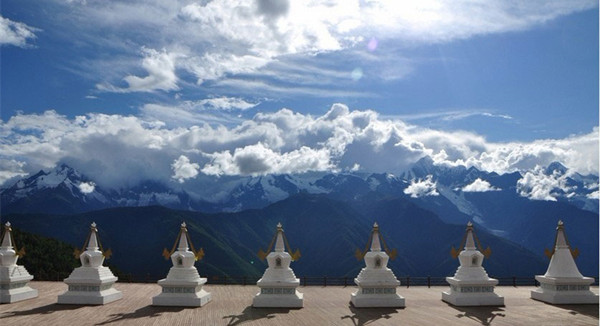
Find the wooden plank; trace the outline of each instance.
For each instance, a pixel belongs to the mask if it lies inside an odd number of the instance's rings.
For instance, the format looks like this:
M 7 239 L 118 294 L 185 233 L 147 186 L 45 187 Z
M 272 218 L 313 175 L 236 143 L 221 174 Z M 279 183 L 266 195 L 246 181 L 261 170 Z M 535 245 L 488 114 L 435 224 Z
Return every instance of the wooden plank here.
M 32 282 L 31 286 L 39 290 L 40 296 L 34 299 L 0 306 L 0 325 L 203 325 L 368 325 L 483 325 L 598 325 L 598 305 L 577 305 L 555 306 L 529 299 L 529 293 L 534 287 L 497 287 L 496 292 L 505 297 L 505 307 L 482 307 L 460 308 L 451 306 L 441 301 L 441 294 L 447 287 L 423 287 L 399 288 L 398 292 L 406 298 L 407 307 L 403 309 L 356 309 L 349 304 L 350 295 L 356 287 L 320 286 L 299 287 L 300 292 L 304 293 L 304 309 L 255 309 L 251 307 L 252 298 L 258 291 L 257 286 L 211 285 L 205 287 L 212 295 L 212 302 L 200 308 L 151 307 L 151 298 L 161 292 L 158 284 L 138 284 L 118 283 L 115 287 L 123 292 L 124 299 L 102 306 L 73 306 L 56 304 L 57 296 L 67 290 L 63 282 Z M 598 294 L 598 286 L 592 289 Z

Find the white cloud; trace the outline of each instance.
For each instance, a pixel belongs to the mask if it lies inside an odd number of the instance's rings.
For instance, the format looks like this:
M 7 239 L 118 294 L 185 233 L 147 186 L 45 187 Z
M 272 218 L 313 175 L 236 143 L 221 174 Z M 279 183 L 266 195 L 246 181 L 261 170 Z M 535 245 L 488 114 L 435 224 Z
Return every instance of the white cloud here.
M 293 173 L 301 173 L 309 171 L 324 171 L 331 170 L 334 166 L 330 162 L 330 157 L 328 151 L 323 149 L 317 150 L 304 146 L 296 150 L 284 153 L 278 153 L 266 147 L 261 143 L 257 144 L 235 149 L 233 155 L 228 151 L 210 154 L 206 155 L 212 160 L 202 168 L 202 172 L 208 175 L 254 175 Z
M 279 97 L 284 97 L 292 95 L 331 98 L 329 97 L 358 98 L 373 97 L 373 94 L 366 91 L 358 91 L 343 89 L 333 89 L 322 86 L 315 85 L 307 86 L 296 86 L 292 87 L 266 81 L 262 80 L 251 80 L 231 78 L 215 82 L 214 87 L 221 90 L 228 90 L 235 89 L 239 92 L 247 94 L 277 95 Z
M 428 196 L 438 196 L 439 194 L 436 189 L 437 183 L 432 180 L 432 175 L 428 175 L 425 179 L 412 180 L 410 185 L 405 189 L 404 188 L 404 193 L 411 196 L 412 198 L 416 198 Z
M 26 42 L 36 38 L 35 32 L 40 30 L 20 22 L 16 22 L 4 17 L 0 16 L 0 45 L 11 45 L 20 47 L 25 48 L 23 47 L 31 46 Z
M 594 127 L 592 131 L 586 134 L 574 135 L 561 139 L 545 139 L 528 142 L 520 142 L 498 143 L 488 142 L 480 135 L 464 132 L 443 132 L 431 129 L 415 130 L 415 137 L 419 138 L 427 148 L 432 149 L 431 156 L 437 164 L 473 166 L 481 170 L 503 173 L 518 171 L 527 171 L 535 169 L 537 165 L 547 166 L 553 162 L 560 162 L 568 168 L 585 175 L 590 173 L 598 175 L 599 147 L 598 127 Z
M 557 190 L 568 194 L 571 190 L 567 185 L 567 180 L 568 174 L 563 175 L 556 171 L 550 175 L 546 175 L 543 168 L 537 165 L 534 170 L 526 172 L 521 179 L 517 180 L 517 191 L 521 196 L 536 200 L 556 201 L 558 196 Z
M 10 180 L 14 178 L 19 178 L 27 175 L 28 173 L 24 171 L 25 162 L 18 161 L 14 159 L 6 159 L 0 158 L 0 185 L 2 185 Z
M 177 180 L 179 183 L 183 183 L 187 179 L 193 178 L 198 175 L 198 171 L 200 167 L 197 163 L 191 163 L 188 157 L 181 155 L 178 159 L 174 160 L 171 166 L 173 170 L 174 174 L 173 174 L 172 178 Z
M 552 198 L 551 186 L 557 183 L 561 176 L 546 178 L 535 170 L 537 166 L 545 166 L 554 161 L 561 162 L 573 172 L 598 174 L 598 128 L 587 134 L 570 136 L 563 139 L 549 139 L 515 143 L 494 143 L 477 134 L 466 132 L 448 132 L 414 126 L 399 120 L 384 119 L 374 111 L 351 110 L 343 104 L 334 104 L 326 114 L 314 116 L 284 109 L 274 112 L 260 112 L 250 119 L 233 120 L 217 114 L 224 110 L 202 110 L 196 102 L 184 102 L 174 106 L 148 105 L 142 107 L 142 117 L 90 113 L 70 119 L 51 110 L 41 114 L 17 114 L 5 122 L 0 122 L 0 175 L 5 181 L 12 177 L 51 168 L 60 161 L 75 167 L 100 186 L 118 188 L 135 184 L 147 179 L 165 182 L 174 179 L 188 180 L 185 185 L 192 183 L 187 177 L 198 171 L 194 182 L 207 175 L 259 175 L 273 173 L 300 173 L 310 171 L 346 171 L 360 166 L 360 171 L 398 173 L 404 171 L 420 158 L 430 155 L 436 164 L 474 166 L 483 170 L 501 173 L 516 171 L 534 171 L 524 175 L 520 190 L 523 195 L 538 198 Z M 169 121 L 176 116 L 183 121 L 190 119 L 191 123 L 170 125 L 161 121 Z M 417 182 L 416 189 L 428 184 L 428 179 Z M 173 158 L 178 158 L 179 165 L 173 166 Z M 177 174 L 180 169 L 191 173 Z
M 415 121 L 424 120 L 439 119 L 443 121 L 451 121 L 460 120 L 476 116 L 482 116 L 492 118 L 496 118 L 508 120 L 512 120 L 513 117 L 503 114 L 496 114 L 489 111 L 491 110 L 480 109 L 482 110 L 449 110 L 434 112 L 417 113 L 413 114 L 402 115 L 388 116 L 391 118 L 395 118 L 400 119 L 406 121 Z
M 587 197 L 587 198 L 592 199 L 599 200 L 600 198 L 600 191 L 598 190 L 597 190 L 593 192 L 588 194 Z
M 108 83 L 98 84 L 97 88 L 105 91 L 125 93 L 132 92 L 151 92 L 157 90 L 170 91 L 179 89 L 177 84 L 178 78 L 175 73 L 175 61 L 180 55 L 173 53 L 169 53 L 164 49 L 160 52 L 153 49 L 142 48 L 142 53 L 145 57 L 142 61 L 142 66 L 148 75 L 144 77 L 140 77 L 132 75 L 127 76 L 122 79 L 129 85 L 126 87 L 118 87 Z
M 322 0 L 312 1 L 230 0 L 194 2 L 184 1 L 94 1 L 86 4 L 72 3 L 69 10 L 80 19 L 56 22 L 78 32 L 72 37 L 85 38 L 85 42 L 98 42 L 103 49 L 109 47 L 120 54 L 114 60 L 116 64 L 127 61 L 123 57 L 131 58 L 131 48 L 169 49 L 164 51 L 146 50 L 143 65 L 148 75 L 142 78 L 130 72 L 125 78 L 128 87 L 113 86 L 114 82 L 99 84 L 102 89 L 122 92 L 163 90 L 168 91 L 178 89 L 178 79 L 174 72 L 179 69 L 186 71 L 185 77 L 192 77 L 198 84 L 237 77 L 241 74 L 252 74 L 256 76 L 277 75 L 278 69 L 263 69 L 270 64 L 277 63 L 292 55 L 298 55 L 311 61 L 315 55 L 363 48 L 376 36 L 380 41 L 408 46 L 440 43 L 482 35 L 522 30 L 543 24 L 558 17 L 596 7 L 597 1 L 584 0 L 562 1 L 489 1 L 481 2 L 440 0 L 436 1 Z M 372 74 L 387 79 L 401 78 L 411 71 L 410 64 L 391 64 Z M 369 51 L 375 52 L 374 58 L 384 53 L 383 47 L 371 47 Z M 237 79 L 238 83 L 253 82 L 257 78 Z M 299 71 L 299 75 L 310 78 L 312 73 Z M 103 38 L 96 37 L 97 30 L 105 31 Z M 348 67 L 348 78 L 353 70 L 360 67 Z M 176 61 L 172 53 L 182 53 Z M 369 78 L 368 71 L 364 70 L 363 78 Z
M 251 103 L 244 100 L 240 98 L 230 97 L 220 97 L 210 98 L 198 101 L 197 103 L 202 106 L 211 109 L 230 111 L 237 110 L 246 110 L 254 107 L 260 103 Z
M 88 194 L 94 192 L 96 186 L 94 182 L 83 182 L 78 185 L 79 190 L 83 193 L 86 194 Z
M 154 104 L 154 103 L 145 104 L 139 109 L 144 119 L 161 121 L 170 126 L 186 126 L 201 125 L 205 123 L 212 124 L 219 124 L 230 125 L 236 123 L 240 123 L 241 119 L 222 112 L 211 111 L 207 111 L 193 102 L 182 102 L 175 105 Z
M 464 192 L 479 192 L 498 191 L 502 189 L 500 189 L 492 186 L 488 181 L 478 178 L 475 180 L 470 184 L 463 187 L 462 190 Z

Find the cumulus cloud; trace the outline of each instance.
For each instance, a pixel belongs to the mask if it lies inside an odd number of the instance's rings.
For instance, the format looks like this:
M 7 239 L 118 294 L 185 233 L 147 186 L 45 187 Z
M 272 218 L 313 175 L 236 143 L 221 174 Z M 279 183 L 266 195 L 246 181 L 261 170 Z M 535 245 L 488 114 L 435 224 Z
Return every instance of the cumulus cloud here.
M 83 182 L 78 185 L 79 190 L 83 193 L 86 194 L 88 194 L 94 192 L 96 186 L 94 182 Z
M 140 77 L 133 75 L 126 76 L 122 79 L 129 85 L 126 87 L 119 87 L 106 83 L 97 85 L 98 89 L 106 91 L 125 93 L 132 92 L 151 92 L 157 90 L 170 91 L 179 89 L 177 84 L 178 78 L 175 73 L 175 61 L 179 54 L 169 53 L 164 49 L 160 52 L 153 49 L 146 48 L 142 48 L 142 53 L 144 57 L 142 61 L 142 66 L 148 75 L 144 77 Z
M 28 41 L 36 38 L 35 32 L 40 30 L 20 22 L 16 22 L 4 17 L 0 16 L 0 45 L 11 45 L 21 47 L 28 47 Z
M 428 196 L 438 196 L 439 194 L 437 191 L 437 183 L 432 180 L 432 175 L 428 175 L 425 179 L 412 180 L 410 185 L 405 189 L 404 188 L 404 193 L 411 196 L 412 198 L 416 198 Z
M 263 14 L 269 18 L 277 18 L 285 15 L 288 13 L 290 6 L 290 2 L 287 0 L 257 0 L 258 10 L 259 14 Z
M 543 167 L 537 166 L 534 170 L 526 172 L 521 179 L 517 180 L 517 191 L 521 196 L 536 200 L 556 201 L 558 196 L 558 192 L 569 193 L 571 189 L 567 185 L 567 174 L 562 174 L 556 170 L 551 174 L 545 174 Z
M 209 175 L 255 175 L 291 173 L 301 173 L 309 171 L 325 171 L 330 170 L 334 167 L 330 160 L 331 159 L 328 151 L 323 149 L 317 150 L 304 146 L 296 150 L 284 153 L 278 153 L 266 147 L 261 143 L 236 149 L 233 154 L 228 151 L 206 155 L 212 160 L 202 168 L 202 172 Z
M 198 170 L 200 167 L 198 164 L 190 162 L 189 158 L 182 154 L 178 159 L 174 160 L 171 166 L 173 170 L 174 174 L 173 174 L 172 178 L 177 180 L 179 183 L 183 183 L 186 179 L 195 178 L 198 174 Z
M 597 190 L 593 192 L 588 194 L 587 197 L 587 198 L 592 199 L 599 200 L 600 198 L 600 191 L 598 190 Z
M 464 192 L 479 192 L 498 191 L 502 189 L 500 189 L 492 186 L 488 181 L 478 178 L 475 180 L 470 184 L 463 187 L 462 190 Z
M 547 166 L 554 162 L 559 162 L 571 169 L 582 174 L 598 174 L 599 139 L 598 127 L 594 127 L 592 131 L 586 134 L 572 135 L 562 139 L 543 139 L 530 142 L 519 142 L 497 143 L 489 142 L 479 135 L 465 132 L 456 132 L 450 133 L 429 129 L 416 133 L 422 133 L 418 137 L 422 139 L 426 147 L 434 149 L 432 157 L 436 164 L 473 166 L 481 170 L 503 173 L 509 172 L 534 170 L 538 165 Z
M 251 118 L 224 122 L 215 120 L 208 123 L 190 109 L 178 107 L 145 106 L 141 117 L 90 113 L 70 119 L 51 110 L 41 114 L 17 114 L 5 122 L 0 122 L 0 166 L 4 179 L 53 167 L 61 161 L 79 170 L 100 186 L 119 188 L 146 180 L 155 180 L 165 182 L 186 180 L 185 185 L 201 180 L 203 176 L 260 175 L 275 173 L 301 173 L 311 171 L 346 171 L 359 167 L 361 171 L 400 173 L 424 156 L 430 156 L 436 164 L 474 166 L 480 169 L 500 173 L 516 171 L 533 171 L 524 175 L 519 190 L 523 195 L 538 198 L 552 198 L 551 185 L 543 186 L 544 182 L 561 185 L 562 176 L 545 177 L 536 166 L 545 166 L 554 161 L 562 162 L 571 172 L 598 174 L 598 128 L 587 134 L 575 135 L 562 139 L 548 139 L 529 142 L 494 143 L 477 134 L 466 132 L 450 132 L 418 127 L 401 121 L 384 118 L 370 110 L 353 110 L 342 104 L 334 104 L 327 113 L 315 116 L 284 109 L 273 112 L 259 112 Z M 157 112 L 166 112 L 163 121 L 172 116 L 197 119 L 192 124 L 171 126 L 161 121 Z M 435 183 L 427 179 L 415 182 L 410 191 L 419 194 L 417 190 Z M 485 187 L 483 180 L 470 188 Z M 223 110 L 209 110 L 214 113 Z

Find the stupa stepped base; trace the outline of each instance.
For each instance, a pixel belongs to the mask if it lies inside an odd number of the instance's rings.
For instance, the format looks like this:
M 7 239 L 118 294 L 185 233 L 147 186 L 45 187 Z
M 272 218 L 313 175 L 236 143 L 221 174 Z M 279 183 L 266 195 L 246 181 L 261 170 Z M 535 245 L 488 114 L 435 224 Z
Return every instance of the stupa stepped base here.
M 58 304 L 87 305 L 104 305 L 119 300 L 123 297 L 121 292 L 111 287 L 111 288 L 101 291 L 97 291 L 98 286 L 90 285 L 92 286 L 81 285 L 77 285 L 69 288 L 73 288 L 77 290 L 70 290 L 63 294 L 58 296 Z
M 442 292 L 442 300 L 446 302 L 455 306 L 504 306 L 504 298 L 494 293 L 481 294 L 473 293 L 454 293 L 451 291 L 449 292 Z
M 261 292 L 254 297 L 252 306 L 258 308 L 303 308 L 303 293 L 298 292 L 295 288 L 291 288 L 261 288 Z
M 34 278 L 32 277 L 23 266 L 15 265 L 17 266 L 4 267 L 0 267 L 0 303 L 11 303 L 38 297 L 38 291 L 29 287 L 28 282 Z
M 490 278 L 482 280 L 471 280 L 467 281 L 463 280 L 458 280 L 453 277 L 447 277 L 446 279 L 449 284 L 450 282 L 450 291 L 446 292 L 442 292 L 442 300 L 456 306 L 504 306 L 504 298 L 495 293 L 494 292 L 494 286 L 498 284 L 498 280 Z
M 556 278 L 541 276 L 537 275 L 536 280 L 540 283 L 540 287 L 531 291 L 531 298 L 537 300 L 552 304 L 599 304 L 599 296 L 590 290 L 590 285 L 594 280 L 588 277 L 578 278 Z
M 552 304 L 599 304 L 599 296 L 590 291 L 566 291 L 562 292 L 549 291 L 545 291 L 539 289 L 531 291 L 531 298 L 536 300 L 541 301 Z
M 69 285 L 73 284 L 92 285 L 99 285 L 109 283 L 114 283 L 119 279 L 114 276 L 109 268 L 105 266 L 100 266 L 98 267 L 81 267 L 75 268 L 68 278 L 63 281 Z
M 63 281 L 69 286 L 67 292 L 58 296 L 57 304 L 101 305 L 106 304 L 117 300 L 122 299 L 122 293 L 114 288 L 113 285 L 118 279 L 112 273 L 108 267 L 101 266 L 99 267 L 80 267 L 75 269 L 68 278 Z
M 372 294 L 365 294 L 365 290 L 368 292 L 372 289 L 364 288 L 364 289 L 359 289 L 356 293 L 352 293 L 351 298 L 351 302 L 354 307 L 361 308 L 386 307 L 389 308 L 405 308 L 405 298 L 395 293 L 395 288 L 389 288 L 373 289 L 374 290 Z M 394 293 L 385 294 L 385 292 L 392 292 L 392 289 Z
M 168 279 L 159 280 L 158 284 L 162 287 L 162 293 L 152 298 L 152 305 L 157 306 L 170 306 L 193 307 L 200 307 L 210 302 L 212 298 L 210 293 L 202 289 L 203 284 L 207 282 L 206 278 L 199 278 L 196 280 L 191 281 L 179 280 L 172 280 Z
M 191 307 L 200 307 L 205 305 L 210 302 L 212 298 L 210 293 L 204 290 L 201 290 L 197 292 L 193 292 L 196 289 L 192 288 L 182 288 L 181 287 L 182 291 L 191 290 L 192 293 L 172 293 L 164 292 L 152 298 L 152 306 L 168 306 Z M 165 289 L 163 287 L 163 292 Z
M 359 286 L 357 291 L 351 295 L 351 301 L 354 306 L 360 308 L 365 307 L 380 307 L 401 308 L 405 308 L 405 298 L 397 294 L 396 290 L 400 283 L 389 269 L 387 270 L 369 270 L 363 269 L 359 275 L 355 280 L 355 283 Z M 377 276 L 377 278 L 364 280 L 366 279 L 358 280 L 365 275 Z
M 14 283 L 10 284 L 0 284 L 0 303 L 12 303 L 29 299 L 36 298 L 38 295 L 38 291 L 30 287 L 25 283 Z

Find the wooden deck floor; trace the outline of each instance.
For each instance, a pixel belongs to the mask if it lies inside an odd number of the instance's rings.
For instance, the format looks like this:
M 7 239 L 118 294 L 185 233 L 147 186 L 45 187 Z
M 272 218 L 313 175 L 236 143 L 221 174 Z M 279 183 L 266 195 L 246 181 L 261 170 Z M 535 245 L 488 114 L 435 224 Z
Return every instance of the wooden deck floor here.
M 255 309 L 251 307 L 252 298 L 259 289 L 255 286 L 217 285 L 204 286 L 212 295 L 212 302 L 200 308 L 179 308 L 151 307 L 151 298 L 161 292 L 157 284 L 135 284 L 119 283 L 114 286 L 123 292 L 123 299 L 103 306 L 56 305 L 57 296 L 66 290 L 66 284 L 59 282 L 32 282 L 31 286 L 39 290 L 38 298 L 11 304 L 0 304 L 0 325 L 145 325 L 337 325 L 573 325 L 598 325 L 598 305 L 574 305 L 554 306 L 530 299 L 529 291 L 534 287 L 497 287 L 496 292 L 505 297 L 505 307 L 494 307 L 460 308 L 451 306 L 441 301 L 441 292 L 448 287 L 423 287 L 399 288 L 399 293 L 406 298 L 406 309 L 356 309 L 349 304 L 350 294 L 355 291 L 355 287 L 301 287 L 300 292 L 304 293 L 304 309 Z M 592 290 L 599 293 L 597 286 Z

